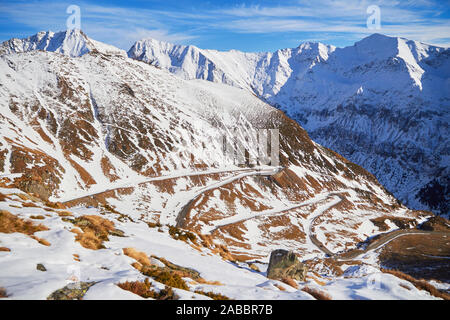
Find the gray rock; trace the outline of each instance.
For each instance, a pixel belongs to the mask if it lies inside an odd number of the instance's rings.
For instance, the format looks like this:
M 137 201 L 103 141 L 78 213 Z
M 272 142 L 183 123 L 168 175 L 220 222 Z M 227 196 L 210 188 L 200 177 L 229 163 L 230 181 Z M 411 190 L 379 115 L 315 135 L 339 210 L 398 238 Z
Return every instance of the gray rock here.
M 269 265 L 267 271 L 267 277 L 271 279 L 278 280 L 285 278 L 290 278 L 295 280 L 304 281 L 306 277 L 307 267 L 302 263 L 298 260 L 294 252 L 281 249 L 277 249 L 279 250 L 275 250 L 271 253 Z
M 47 300 L 82 300 L 84 296 L 91 286 L 95 285 L 98 282 L 75 282 L 77 283 L 72 283 L 68 285 L 61 289 L 57 290 L 47 297 Z

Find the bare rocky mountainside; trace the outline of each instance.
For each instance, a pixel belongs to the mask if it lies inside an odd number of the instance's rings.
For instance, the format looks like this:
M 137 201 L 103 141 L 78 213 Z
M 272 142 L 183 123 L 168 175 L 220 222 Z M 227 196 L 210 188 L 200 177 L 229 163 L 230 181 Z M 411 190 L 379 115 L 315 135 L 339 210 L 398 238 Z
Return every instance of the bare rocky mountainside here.
M 0 268 L 0 283 L 13 297 L 58 299 L 65 295 L 80 298 L 87 291 L 87 298 L 131 298 L 123 292 L 131 291 L 147 298 L 279 298 L 306 299 L 318 296 L 315 287 L 325 286 L 333 298 L 436 297 L 397 276 L 380 271 L 379 249 L 395 238 L 431 234 L 440 239 L 449 234 L 446 220 L 435 222 L 442 229 L 424 230 L 416 228 L 433 215 L 429 212 L 409 210 L 387 191 L 372 174 L 336 153 L 314 142 L 299 124 L 248 91 L 224 84 L 201 80 L 185 80 L 146 62 L 127 57 L 122 51 L 90 39 L 84 33 L 75 30 L 60 33 L 42 32 L 30 38 L 5 42 L 0 49 Z M 299 290 L 299 282 L 267 280 L 265 271 L 270 253 L 279 248 L 293 251 L 309 269 L 309 289 Z M 370 270 L 377 270 L 381 287 L 375 290 L 344 295 L 343 287 L 356 288 L 355 283 L 366 281 Z M 63 288 L 68 263 L 81 270 L 77 277 L 83 281 L 80 292 Z M 435 254 L 438 268 L 447 262 L 448 244 L 440 246 L 445 252 Z M 441 269 L 435 268 L 430 277 L 446 281 Z M 390 255 L 386 254 L 386 263 L 399 262 Z
M 304 43 L 296 48 L 279 50 L 273 53 L 245 53 L 233 50 L 226 52 L 200 49 L 194 46 L 180 46 L 149 39 L 136 42 L 127 54 L 131 57 L 165 69 L 185 79 L 204 79 L 246 89 L 282 110 L 304 127 L 315 141 L 338 152 L 373 173 L 385 187 L 410 208 L 431 210 L 445 215 L 449 212 L 450 179 L 449 164 L 450 57 L 450 49 L 433 46 L 410 40 L 374 34 L 348 47 L 338 48 L 320 43 Z

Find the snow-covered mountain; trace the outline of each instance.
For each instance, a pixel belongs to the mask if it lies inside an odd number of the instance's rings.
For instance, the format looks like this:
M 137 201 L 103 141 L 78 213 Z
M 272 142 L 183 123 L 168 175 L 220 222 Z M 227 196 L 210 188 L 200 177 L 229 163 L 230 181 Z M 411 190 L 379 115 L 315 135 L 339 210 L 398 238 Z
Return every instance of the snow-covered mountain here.
M 81 268 L 82 281 L 95 281 L 87 297 L 129 297 L 117 286 L 119 282 L 144 279 L 141 261 L 152 259 L 154 265 L 180 269 L 169 262 L 196 269 L 200 275 L 175 292 L 183 298 L 200 298 L 206 296 L 193 294 L 197 290 L 220 292 L 231 297 L 306 299 L 313 296 L 294 288 L 284 288 L 280 282 L 266 279 L 264 271 L 250 269 L 251 260 L 265 270 L 271 251 L 280 248 L 294 250 L 309 267 L 311 287 L 325 282 L 335 297 L 433 298 L 428 294 L 413 287 L 405 289 L 403 280 L 380 272 L 377 249 L 393 238 L 373 236 L 395 230 L 406 233 L 429 217 L 430 213 L 409 210 L 385 189 L 372 174 L 336 153 L 312 141 L 305 130 L 279 110 L 264 102 L 248 91 L 224 84 L 201 80 L 184 80 L 164 70 L 115 52 L 77 32 L 78 41 L 64 41 L 36 51 L 37 45 L 24 45 L 0 55 L 0 220 L 0 257 L 9 257 L 0 261 L 0 284 L 19 298 L 44 298 L 65 284 L 66 268 L 70 262 Z M 362 292 L 354 288 L 370 282 L 369 274 L 376 274 L 382 286 Z M 35 230 L 21 219 L 36 219 L 43 225 Z M 377 247 L 361 246 L 366 239 L 378 239 Z M 11 43 L 40 42 L 27 40 L 11 40 L 2 46 L 12 49 Z M 152 285 L 164 288 L 153 273 Z M 80 50 L 82 41 L 97 45 Z M 60 34 L 59 39 L 69 39 L 73 33 Z M 19 228 L 27 225 L 26 233 Z M 72 43 L 76 48 L 62 45 Z
M 14 38 L 4 42 L 0 46 L 0 55 L 14 53 L 25 52 L 35 50 L 47 51 L 60 53 L 72 57 L 77 57 L 94 50 L 107 54 L 126 55 L 125 51 L 117 48 L 88 38 L 81 30 L 73 29 L 72 30 L 64 31 L 55 33 L 51 31 L 42 31 L 30 37 L 23 39 Z
M 284 111 L 299 122 L 316 141 L 338 152 L 372 172 L 391 191 L 408 206 L 418 209 L 431 209 L 436 212 L 447 213 L 450 193 L 449 161 L 450 59 L 450 50 L 406 39 L 374 34 L 348 47 L 338 48 L 320 43 L 304 43 L 296 48 L 279 50 L 273 53 L 245 53 L 234 50 L 226 52 L 199 49 L 193 46 L 174 45 L 154 40 L 142 40 L 135 43 L 128 53 L 131 58 L 138 59 L 168 70 L 186 79 L 202 79 L 226 84 L 249 90 Z

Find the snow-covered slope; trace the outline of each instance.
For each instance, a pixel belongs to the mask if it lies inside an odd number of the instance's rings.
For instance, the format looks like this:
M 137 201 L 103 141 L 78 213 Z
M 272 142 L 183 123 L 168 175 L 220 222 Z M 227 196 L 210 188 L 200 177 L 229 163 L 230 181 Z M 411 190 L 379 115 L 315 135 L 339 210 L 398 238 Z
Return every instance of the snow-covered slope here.
M 408 206 L 418 209 L 430 209 L 444 214 L 448 212 L 449 176 L 449 129 L 448 125 L 450 105 L 450 50 L 405 39 L 374 34 L 349 47 L 337 48 L 319 43 L 303 43 L 298 48 L 279 50 L 273 53 L 244 53 L 236 51 L 221 52 L 201 49 L 191 46 L 179 46 L 153 40 L 139 40 L 128 52 L 129 56 L 166 69 L 186 79 L 202 79 L 226 84 L 249 90 L 284 111 L 299 122 L 316 141 L 333 149 L 372 172 L 391 191 Z
M 258 258 L 260 268 L 265 269 L 271 250 L 282 248 L 293 250 L 305 261 L 309 261 L 312 271 L 328 279 L 329 291 L 337 297 L 399 297 L 400 280 L 387 275 L 379 275 L 385 285 L 381 291 L 370 290 L 359 293 L 351 289 L 369 281 L 362 275 L 351 281 L 338 277 L 337 268 L 329 266 L 329 257 L 351 250 L 369 237 L 397 228 L 401 224 L 407 227 L 420 223 L 428 214 L 407 209 L 385 190 L 371 174 L 338 154 L 312 141 L 304 129 L 280 111 L 259 99 L 246 90 L 202 80 L 184 80 L 164 70 L 127 57 L 93 50 L 77 57 L 50 51 L 31 50 L 3 54 L 0 59 L 0 219 L 39 219 L 49 230 L 36 232 L 34 237 L 7 230 L 0 231 L 1 258 L 0 284 L 17 297 L 44 298 L 63 285 L 68 261 L 80 262 L 82 278 L 100 282 L 89 290 L 88 298 L 98 298 L 99 292 L 107 292 L 112 297 L 129 297 L 115 286 L 118 282 L 145 278 L 122 251 L 131 245 L 147 255 L 154 254 L 180 265 L 196 268 L 207 281 L 219 281 L 225 285 L 203 283 L 203 287 L 238 299 L 249 293 L 252 298 L 312 298 L 300 290 L 285 288 L 286 294 L 278 292 L 280 283 L 266 280 L 264 272 L 250 271 L 247 262 Z M 93 253 L 88 231 L 84 245 L 81 229 L 87 228 L 84 216 L 96 216 L 111 220 L 119 230 L 102 237 L 102 247 Z M 265 154 L 265 150 L 278 154 L 269 161 L 255 160 L 255 155 Z M 378 268 L 376 257 L 371 251 L 364 262 Z M 280 134 L 257 135 L 260 129 L 278 129 Z M 41 275 L 35 268 L 37 263 L 48 265 L 48 273 Z M 409 289 L 408 298 L 422 297 L 423 292 Z M 192 291 L 176 293 L 185 298 L 198 298 Z M 222 150 L 234 145 L 236 150 L 232 153 Z M 23 284 L 33 280 L 32 290 Z M 350 289 L 348 295 L 341 292 L 343 287 Z M 239 262 L 223 262 L 219 254 L 225 259 Z M 21 274 L 14 274 L 20 264 Z M 77 51 L 69 47 L 67 52 Z

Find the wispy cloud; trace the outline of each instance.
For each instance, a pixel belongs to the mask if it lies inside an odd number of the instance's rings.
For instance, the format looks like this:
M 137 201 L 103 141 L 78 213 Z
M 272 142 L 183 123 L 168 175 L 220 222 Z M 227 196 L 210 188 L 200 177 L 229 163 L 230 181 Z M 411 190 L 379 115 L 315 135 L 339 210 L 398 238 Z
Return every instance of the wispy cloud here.
M 132 43 L 143 38 L 151 37 L 160 40 L 177 43 L 190 40 L 196 38 L 196 36 L 187 32 L 171 30 L 167 17 L 171 15 L 167 12 L 163 12 L 146 9 L 135 10 L 137 9 L 119 7 L 94 5 L 82 2 L 77 4 L 81 9 L 81 27 L 90 36 L 97 39 L 126 49 L 130 47 Z M 57 2 L 48 2 L 36 1 L 25 3 L 12 3 L 0 5 L 0 12 L 15 22 L 35 28 L 38 30 L 50 30 L 57 31 L 64 30 L 66 26 L 65 22 L 68 16 L 66 9 L 71 3 Z
M 376 32 L 397 36 L 401 36 L 437 44 L 441 40 L 445 43 L 450 36 L 450 19 L 441 16 L 445 8 L 435 2 L 426 0 L 401 2 L 397 1 L 345 1 L 319 0 L 314 2 L 304 1 L 299 1 L 297 5 L 270 7 L 241 5 L 236 7 L 216 11 L 215 13 L 224 15 L 229 18 L 221 25 L 225 28 L 241 33 L 266 33 L 303 32 L 350 33 L 354 36 L 357 35 L 362 36 L 375 32 L 365 26 L 368 15 L 366 11 L 369 5 L 375 4 L 379 6 L 381 15 L 381 29 Z
M 255 46 L 261 37 L 274 40 L 274 48 L 283 46 L 275 42 L 280 39 L 292 39 L 297 42 L 307 39 L 328 40 L 333 44 L 347 44 L 374 32 L 409 38 L 435 44 L 448 45 L 450 34 L 449 6 L 436 0 L 409 0 L 405 1 L 391 0 L 353 0 L 349 1 L 331 0 L 285 0 L 282 5 L 250 5 L 245 2 L 235 6 L 191 0 L 176 6 L 169 0 L 159 2 L 159 6 L 142 6 L 142 2 L 130 2 L 134 5 L 99 5 L 86 0 L 78 3 L 82 13 L 82 29 L 93 38 L 127 49 L 136 40 L 149 37 L 176 43 L 195 43 L 212 48 L 223 39 L 233 39 L 234 47 L 238 49 L 254 38 Z M 37 30 L 51 29 L 57 31 L 65 28 L 66 9 L 70 2 L 35 1 L 14 3 L 8 1 L 0 3 L 0 18 L 13 25 L 28 26 Z M 379 5 L 381 12 L 381 30 L 370 30 L 366 27 L 367 7 L 374 4 Z M 4 30 L 0 30 L 0 35 L 8 34 Z

